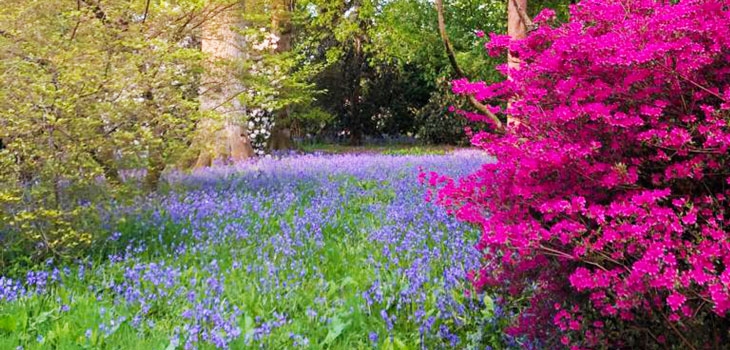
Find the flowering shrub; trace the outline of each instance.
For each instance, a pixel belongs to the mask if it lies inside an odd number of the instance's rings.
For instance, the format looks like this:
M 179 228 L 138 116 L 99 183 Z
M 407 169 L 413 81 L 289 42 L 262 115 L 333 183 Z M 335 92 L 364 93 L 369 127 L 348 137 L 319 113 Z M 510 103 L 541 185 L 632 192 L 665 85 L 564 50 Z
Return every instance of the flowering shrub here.
M 273 117 L 271 111 L 260 108 L 255 108 L 250 111 L 247 130 L 249 138 L 256 154 L 261 156 L 267 153 L 267 144 L 271 135 L 271 130 L 274 125 Z
M 464 221 L 480 225 L 484 231 L 478 246 L 486 256 L 482 269 L 472 276 L 477 288 L 501 288 L 513 295 L 532 295 L 515 327 L 548 344 L 583 347 L 604 344 L 623 346 L 657 343 L 712 346 L 727 345 L 730 303 L 730 235 L 725 225 L 728 219 L 730 122 L 730 2 L 723 0 L 660 1 L 650 0 L 585 0 L 571 8 L 571 20 L 557 27 L 548 26 L 555 14 L 546 10 L 536 18 L 539 28 L 522 41 L 510 41 L 508 37 L 492 34 L 487 48 L 491 54 L 503 54 L 508 47 L 521 61 L 520 70 L 510 72 L 511 79 L 493 85 L 462 80 L 453 82 L 453 90 L 460 94 L 472 94 L 482 101 L 513 101 L 508 108 L 492 107 L 520 122 L 510 123 L 503 136 L 480 132 L 473 135 L 472 143 L 496 157 L 497 161 L 458 181 L 431 173 L 431 185 L 440 187 L 435 199 Z
M 267 154 L 267 146 L 274 123 L 274 110 L 282 107 L 276 100 L 279 96 L 283 81 L 286 77 L 286 72 L 282 70 L 274 56 L 267 55 L 273 55 L 279 44 L 280 37 L 263 27 L 256 30 L 248 28 L 245 42 L 250 43 L 251 57 L 254 62 L 247 69 L 247 83 L 252 86 L 246 92 L 240 96 L 247 108 L 247 133 L 256 155 L 261 156 Z

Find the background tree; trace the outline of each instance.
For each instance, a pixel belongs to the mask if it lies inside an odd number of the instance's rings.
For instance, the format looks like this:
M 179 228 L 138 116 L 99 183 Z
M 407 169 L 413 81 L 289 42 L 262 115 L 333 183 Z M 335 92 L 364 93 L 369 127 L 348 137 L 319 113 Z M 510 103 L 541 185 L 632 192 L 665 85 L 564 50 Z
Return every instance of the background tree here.
M 357 19 L 365 22 L 365 30 L 356 24 L 354 7 L 359 3 L 319 0 L 302 2 L 297 5 L 301 32 L 295 40 L 295 47 L 307 53 L 305 63 L 320 62 L 327 66 L 314 80 L 318 88 L 326 91 L 314 105 L 333 116 L 325 129 L 330 138 L 360 128 L 365 135 L 378 138 L 384 135 L 413 135 L 425 142 L 459 143 L 467 141 L 463 131 L 439 135 L 440 130 L 463 130 L 468 121 L 448 112 L 449 105 L 440 104 L 451 99 L 459 109 L 475 110 L 464 105 L 466 97 L 452 98 L 446 81 L 456 77 L 443 43 L 438 24 L 438 12 L 432 1 L 419 0 L 370 1 L 361 4 L 370 10 L 361 13 Z M 446 2 L 443 7 L 444 28 L 463 76 L 493 82 L 503 79 L 495 68 L 506 61 L 506 57 L 489 57 L 483 53 L 483 31 L 506 33 L 507 2 L 488 2 L 481 0 L 457 0 Z M 547 6 L 557 8 L 558 16 L 563 20 L 567 13 L 568 1 L 533 1 L 530 15 Z M 361 68 L 360 84 L 350 85 L 354 80 L 353 59 L 358 57 L 355 42 L 349 38 L 364 38 L 362 65 L 354 65 Z M 359 92 L 357 119 L 350 104 L 354 92 Z
M 326 92 L 318 100 L 316 105 L 335 117 L 326 128 L 329 135 L 343 135 L 352 143 L 360 143 L 365 135 L 375 136 L 413 133 L 415 129 L 415 111 L 426 104 L 432 83 L 427 75 L 432 73 L 421 68 L 412 57 L 423 54 L 423 58 L 431 58 L 414 47 L 407 48 L 405 40 L 414 40 L 415 33 L 406 33 L 411 29 L 424 34 L 423 28 L 403 28 L 402 22 L 412 19 L 417 22 L 426 23 L 423 19 L 422 6 L 417 2 L 399 2 L 371 1 L 355 2 L 311 1 L 299 5 L 300 21 L 303 34 L 298 38 L 297 47 L 304 52 L 309 62 L 320 62 L 327 67 L 315 78 L 316 85 Z M 434 36 L 426 32 L 426 36 Z
M 288 0 L 267 1 L 257 0 L 245 1 L 242 26 L 238 29 L 244 37 L 243 47 L 247 53 L 245 57 L 237 62 L 241 66 L 236 77 L 244 87 L 245 92 L 237 96 L 246 111 L 250 137 L 257 154 L 263 154 L 268 151 L 293 148 L 289 129 L 301 113 L 310 111 L 312 102 L 317 91 L 309 79 L 319 70 L 319 65 L 309 62 L 303 64 L 300 52 L 291 49 L 296 28 L 293 22 L 295 2 Z
M 272 7 L 271 24 L 271 31 L 280 38 L 274 53 L 279 54 L 287 54 L 292 48 L 293 37 L 295 34 L 294 27 L 292 19 L 296 4 L 295 0 L 274 0 Z M 280 121 L 271 130 L 272 134 L 268 146 L 269 150 L 283 150 L 295 148 L 291 137 L 290 122 L 290 117 L 292 110 L 292 105 L 287 105 L 279 109 L 275 115 L 275 120 Z
M 243 24 L 243 4 L 237 0 L 219 5 L 215 10 L 211 10 L 211 19 L 203 25 L 202 42 L 202 52 L 208 56 L 207 65 L 202 82 L 200 98 L 201 110 L 208 115 L 200 124 L 200 152 L 195 167 L 209 167 L 214 159 L 219 158 L 225 161 L 240 161 L 253 156 L 254 152 L 245 126 L 246 118 L 245 110 L 238 97 L 244 91 L 244 87 L 236 77 L 235 68 L 239 62 L 246 59 L 243 40 L 240 34 Z

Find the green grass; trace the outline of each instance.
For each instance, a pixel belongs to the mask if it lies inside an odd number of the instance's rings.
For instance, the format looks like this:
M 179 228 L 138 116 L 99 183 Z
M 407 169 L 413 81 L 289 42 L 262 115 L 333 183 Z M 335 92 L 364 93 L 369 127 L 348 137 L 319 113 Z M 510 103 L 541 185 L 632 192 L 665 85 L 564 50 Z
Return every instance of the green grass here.
M 305 153 L 313 153 L 318 152 L 331 154 L 362 153 L 369 153 L 389 155 L 444 155 L 462 147 L 443 145 L 410 145 L 406 144 L 386 145 L 375 145 L 353 146 L 338 144 L 303 144 L 299 146 Z

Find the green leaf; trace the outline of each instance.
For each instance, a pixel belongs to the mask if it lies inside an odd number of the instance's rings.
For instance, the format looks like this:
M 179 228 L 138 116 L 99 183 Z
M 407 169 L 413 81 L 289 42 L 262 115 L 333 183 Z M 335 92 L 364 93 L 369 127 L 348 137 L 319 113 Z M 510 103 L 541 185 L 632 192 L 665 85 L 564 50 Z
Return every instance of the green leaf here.
M 253 318 L 250 316 L 246 315 L 244 319 L 244 324 L 243 333 L 248 336 L 253 336 L 255 326 Z
M 383 346 L 383 350 L 408 350 L 409 348 L 405 343 L 398 338 L 393 336 L 392 340 L 389 336 Z
M 38 326 L 46 322 L 51 316 L 54 312 L 55 311 L 47 311 L 39 314 L 38 316 L 32 319 L 30 328 L 33 329 L 37 329 Z
M 336 315 L 332 320 L 329 326 L 328 334 L 322 344 L 326 345 L 330 344 L 335 341 L 350 324 L 350 322 L 343 322 L 341 318 Z
M 483 301 L 485 305 L 485 307 L 482 311 L 483 315 L 486 317 L 490 318 L 493 316 L 494 312 L 494 303 L 492 298 L 487 295 L 485 295 Z

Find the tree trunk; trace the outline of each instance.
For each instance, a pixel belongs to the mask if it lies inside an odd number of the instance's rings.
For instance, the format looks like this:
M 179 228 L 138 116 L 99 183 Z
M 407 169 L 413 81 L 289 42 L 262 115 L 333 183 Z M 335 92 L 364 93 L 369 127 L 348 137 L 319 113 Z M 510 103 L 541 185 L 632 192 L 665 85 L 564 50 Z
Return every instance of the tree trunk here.
M 281 128 L 275 127 L 272 131 L 269 141 L 269 150 L 289 150 L 295 148 L 291 137 L 291 130 L 288 128 Z
M 202 85 L 200 99 L 201 109 L 204 113 L 204 117 L 199 126 L 198 145 L 201 149 L 195 167 L 197 168 L 209 166 L 216 160 L 237 162 L 252 157 L 254 153 L 245 126 L 246 115 L 243 107 L 237 97 L 244 89 L 232 70 L 231 63 L 245 58 L 245 52 L 241 51 L 242 37 L 235 31 L 235 27 L 242 26 L 241 8 L 240 3 L 236 2 L 221 9 L 216 16 L 203 25 L 202 51 L 209 56 L 205 74 L 202 79 Z
M 291 50 L 293 34 L 293 27 L 291 22 L 292 14 L 295 4 L 295 0 L 274 0 L 271 23 L 272 27 L 272 32 L 279 36 L 279 40 L 275 53 L 283 53 Z M 268 141 L 268 147 L 270 151 L 293 149 L 294 145 L 291 135 L 291 130 L 288 128 L 290 108 L 285 107 L 275 113 L 275 125 L 271 131 L 271 135 Z
M 121 184 L 122 180 L 115 160 L 114 153 L 114 149 L 108 146 L 104 146 L 98 151 L 93 151 L 90 153 L 93 160 L 102 168 L 106 181 L 112 184 L 117 185 Z
M 357 33 L 353 39 L 354 43 L 352 62 L 350 68 L 352 74 L 350 83 L 351 85 L 349 100 L 350 128 L 350 144 L 357 147 L 363 143 L 363 133 L 364 124 L 362 120 L 361 101 L 361 88 L 363 76 L 364 56 L 363 47 L 364 41 L 363 34 Z M 361 22 L 361 31 L 364 33 L 365 29 Z M 358 7 L 357 11 L 361 10 Z
M 272 32 L 279 36 L 279 41 L 275 53 L 282 53 L 290 50 L 293 36 L 293 27 L 291 21 L 293 9 L 295 5 L 295 0 L 274 0 L 271 22 L 272 26 Z
M 508 0 L 508 21 L 507 26 L 508 34 L 512 40 L 520 40 L 525 38 L 527 33 L 527 27 L 525 22 L 521 19 L 520 10 L 527 11 L 527 0 Z M 514 57 L 510 51 L 508 54 L 508 66 L 509 70 L 514 70 L 519 69 L 520 61 L 518 57 Z
M 144 189 L 149 192 L 153 192 L 157 190 L 163 172 L 166 166 L 161 145 L 154 145 L 149 148 L 149 152 L 147 162 L 147 172 L 144 178 L 143 185 Z
M 527 10 L 527 0 L 507 0 L 508 4 L 507 8 L 508 10 L 507 28 L 508 34 L 512 40 L 520 40 L 525 38 L 527 34 L 527 23 L 522 19 L 521 12 L 524 14 Z M 519 58 L 514 56 L 511 51 L 508 54 L 508 79 L 511 79 L 511 72 L 520 68 L 520 62 Z M 520 121 L 508 114 L 507 119 L 507 125 L 518 125 Z M 511 102 L 513 101 L 508 101 L 508 109 Z

